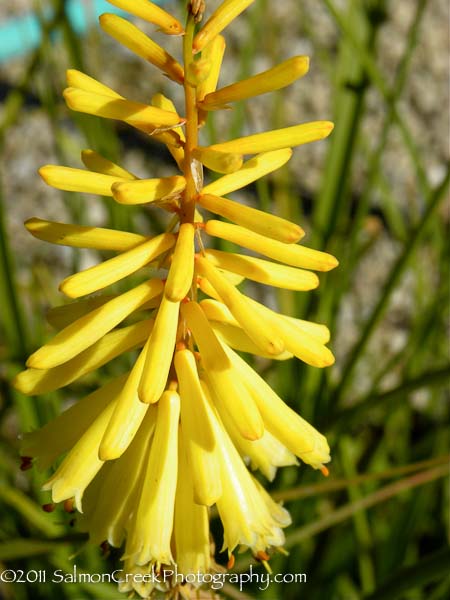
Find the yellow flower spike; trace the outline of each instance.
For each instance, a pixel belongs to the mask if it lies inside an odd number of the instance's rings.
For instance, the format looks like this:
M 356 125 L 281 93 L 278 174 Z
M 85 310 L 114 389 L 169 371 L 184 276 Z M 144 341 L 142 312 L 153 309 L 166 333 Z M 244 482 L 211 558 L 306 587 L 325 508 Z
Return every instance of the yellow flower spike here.
M 149 563 L 163 564 L 168 565 L 173 563 L 173 558 L 171 550 L 171 539 L 173 527 L 174 505 L 176 491 L 178 464 L 178 425 L 180 410 L 180 400 L 176 391 L 165 391 L 158 404 L 155 431 L 142 487 L 139 504 L 132 518 L 125 551 L 125 558 L 132 558 L 137 565 L 145 565 Z
M 82 72 L 75 69 L 68 69 L 66 72 L 66 76 L 67 86 L 70 88 L 76 88 L 83 91 L 104 96 L 106 96 L 117 99 L 124 99 L 121 95 L 114 90 L 104 84 Z
M 182 124 L 184 120 L 180 118 L 177 114 L 144 104 L 134 102 L 120 98 L 113 98 L 70 87 L 64 90 L 63 94 L 68 107 L 75 111 L 89 114 L 111 119 L 123 121 L 135 127 L 151 133 L 160 128 L 167 128 Z
M 134 349 L 143 346 L 151 332 L 153 325 L 153 320 L 149 319 L 114 331 L 108 334 L 89 348 L 70 361 L 52 369 L 28 369 L 19 373 L 13 380 L 13 386 L 19 391 L 26 395 L 34 395 L 43 394 L 63 387 L 104 365 L 123 353 Z
M 174 362 L 179 384 L 179 391 L 181 399 L 181 429 L 183 444 L 185 448 L 193 480 L 193 487 L 194 501 L 198 504 L 209 506 L 215 503 L 222 493 L 221 481 L 217 474 L 219 470 L 219 462 L 217 454 L 217 447 L 211 422 L 210 409 L 201 387 L 195 357 L 191 351 L 184 349 L 176 352 Z
M 225 351 L 251 394 L 260 411 L 267 429 L 276 437 L 292 452 L 304 462 L 311 465 L 314 469 L 319 469 L 330 460 L 329 449 L 326 438 L 285 404 L 266 382 L 242 359 L 232 350 L 225 347 Z
M 215 250 L 207 250 L 205 254 L 213 265 L 221 269 L 234 272 L 247 278 L 268 285 L 298 291 L 307 291 L 318 287 L 319 281 L 316 274 L 308 271 L 274 263 L 261 259 L 248 256 Z
M 284 318 L 250 298 L 248 302 L 260 319 L 267 320 L 278 332 L 284 343 L 287 350 L 293 353 L 296 357 L 310 365 L 321 368 L 331 366 L 335 361 L 333 354 L 324 344 L 329 338 L 329 333 L 328 329 L 315 323 L 311 323 L 294 319 Z
M 222 397 L 231 418 L 242 436 L 250 440 L 260 439 L 264 431 L 262 420 L 251 398 L 244 387 L 235 382 L 230 362 L 201 309 L 196 302 L 189 302 L 181 306 L 181 313 L 193 335 L 200 352 L 202 363 L 208 380 L 216 395 Z
M 192 45 L 194 54 L 200 52 L 214 38 L 224 29 L 255 0 L 224 0 L 214 12 L 195 37 Z
M 173 234 L 163 233 L 135 247 L 97 265 L 68 277 L 60 284 L 59 289 L 66 295 L 72 298 L 76 298 L 91 293 L 108 286 L 133 273 L 153 260 L 167 250 L 172 247 L 176 239 Z
M 115 408 L 107 425 L 99 447 L 99 456 L 101 460 L 111 460 L 119 458 L 127 449 L 133 439 L 148 411 L 150 405 L 140 402 L 138 394 L 138 388 L 142 375 L 148 350 L 148 343 L 141 352 L 132 369 L 121 391 L 116 400 Z
M 82 169 L 52 165 L 47 165 L 40 168 L 38 172 L 44 181 L 49 185 L 57 189 L 68 191 L 72 191 L 96 194 L 104 196 L 112 196 L 111 188 L 114 183 L 127 180 L 113 176 L 86 171 Z
M 180 226 L 174 251 L 172 255 L 172 260 L 164 292 L 166 297 L 173 302 L 179 302 L 186 297 L 192 285 L 194 270 L 194 259 L 195 249 L 194 244 L 195 228 L 192 223 L 183 223 Z
M 215 220 L 210 220 L 205 223 L 204 231 L 209 235 L 221 238 L 264 255 L 270 258 L 295 267 L 323 271 L 328 271 L 334 268 L 338 265 L 338 261 L 332 255 L 298 245 L 291 244 L 287 245 L 281 242 L 273 240 L 269 240 L 264 236 L 239 226 L 230 224 Z
M 124 204 L 142 204 L 151 202 L 169 196 L 180 193 L 186 187 L 186 179 L 182 176 L 171 176 L 162 178 L 146 179 L 135 181 L 120 182 L 112 187 L 112 194 L 117 202 Z
M 233 173 L 237 171 L 242 167 L 243 161 L 242 155 L 235 153 L 226 153 L 214 151 L 207 148 L 195 148 L 192 153 L 195 158 L 208 168 L 219 173 Z
M 81 152 L 81 159 L 86 168 L 91 171 L 116 177 L 121 179 L 132 180 L 139 179 L 135 175 L 106 158 L 95 151 L 90 149 L 86 149 Z
M 225 87 L 207 95 L 198 105 L 202 110 L 216 110 L 225 108 L 228 103 L 242 100 L 286 87 L 299 78 L 303 76 L 307 73 L 309 66 L 309 59 L 305 56 L 297 56 L 289 59 L 268 70 L 249 78 Z
M 195 302 L 182 303 L 180 309 L 182 316 L 186 319 L 187 325 L 193 334 L 196 342 L 199 348 L 207 348 L 208 352 L 202 358 L 202 362 L 205 368 L 209 370 L 225 370 L 230 368 L 231 364 L 224 352 L 205 316 L 199 305 Z
M 155 321 L 152 333 L 147 344 L 147 352 L 145 364 L 142 376 L 138 388 L 138 392 L 140 400 L 145 403 L 153 403 L 159 400 L 165 389 L 175 347 L 178 324 L 179 306 L 179 302 L 172 302 L 163 296 Z
M 99 443 L 107 424 L 114 409 L 115 401 L 113 400 L 97 417 L 65 458 L 52 477 L 41 488 L 45 491 L 52 490 L 52 502 L 59 502 L 74 497 L 77 510 L 82 513 L 82 499 L 84 491 L 104 464 L 97 456 Z
M 224 217 L 237 224 L 263 236 L 289 244 L 297 242 L 304 236 L 304 232 L 299 226 L 284 219 L 276 216 L 222 197 L 209 194 L 202 194 L 198 197 L 197 201 L 202 207 L 213 213 Z
M 168 53 L 161 47 L 130 22 L 115 14 L 104 13 L 99 18 L 100 25 L 104 31 L 130 50 L 155 66 L 165 73 L 169 78 L 178 83 L 182 84 L 184 80 L 184 72 L 182 66 Z
M 267 323 L 262 324 L 260 319 L 250 307 L 245 296 L 243 295 L 230 283 L 220 273 L 207 258 L 197 256 L 197 266 L 200 273 L 206 277 L 215 289 L 236 319 L 252 340 L 266 353 L 272 355 L 281 354 L 284 350 L 284 345 L 282 341 L 275 330 Z
M 263 153 L 255 157 L 244 163 L 241 169 L 234 173 L 226 175 L 203 187 L 200 195 L 211 194 L 217 196 L 222 196 L 242 188 L 259 179 L 263 176 L 278 169 L 286 163 L 292 157 L 292 150 L 288 147 L 271 152 Z M 244 153 L 237 145 L 231 152 Z M 219 147 L 217 150 L 222 151 Z M 209 149 L 213 148 L 210 145 Z
M 35 458 L 40 469 L 47 469 L 56 461 L 58 457 L 71 449 L 89 426 L 106 407 L 118 394 L 126 380 L 126 374 L 114 379 L 72 405 L 53 420 L 37 430 L 23 434 L 21 445 L 21 454 Z
M 108 0 L 109 3 L 121 9 L 158 26 L 163 33 L 171 35 L 180 35 L 184 33 L 183 27 L 179 21 L 160 7 L 149 0 Z
M 58 333 L 55 337 L 30 356 L 26 363 L 28 367 L 40 369 L 49 369 L 64 363 L 73 358 L 100 339 L 128 316 L 132 312 L 136 310 L 146 302 L 161 293 L 164 287 L 161 279 L 152 279 L 113 299 L 78 319 Z
M 100 544 L 105 540 L 113 546 L 120 547 L 124 539 L 129 518 L 138 500 L 142 478 L 146 464 L 150 442 L 154 432 L 156 416 L 156 410 L 149 409 L 147 412 L 141 425 L 129 447 L 119 459 L 105 465 L 100 474 L 102 481 L 95 494 L 91 494 L 91 488 L 87 489 L 84 498 L 85 515 L 80 518 L 80 530 L 90 532 L 90 541 L 94 544 Z M 90 513 L 89 518 L 86 513 Z
M 127 251 L 148 240 L 149 238 L 142 235 L 129 232 L 110 229 L 75 225 L 43 220 L 38 218 L 32 218 L 27 220 L 24 224 L 27 230 L 35 237 L 39 239 L 50 243 L 82 248 L 93 248 L 99 250 L 110 250 L 120 252 Z
M 243 154 L 253 154 L 266 152 L 301 145 L 326 138 L 330 134 L 334 127 L 333 123 L 326 121 L 314 121 L 281 129 L 269 131 L 240 138 L 221 143 L 211 145 L 209 148 L 224 152 L 240 152 Z M 217 193 L 209 190 L 208 193 Z
M 172 133 L 178 135 L 180 140 L 180 145 L 175 145 L 172 143 L 167 143 L 167 148 L 173 157 L 181 171 L 183 170 L 184 150 L 181 144 L 185 142 L 185 135 L 183 129 L 180 127 L 175 127 L 172 132 L 165 132 L 165 134 Z M 158 108 L 169 111 L 176 112 L 175 106 L 171 100 L 160 93 L 153 95 L 151 102 L 152 105 Z M 165 138 L 160 138 L 163 143 Z
M 179 436 L 179 466 L 175 505 L 174 528 L 174 543 L 177 560 L 177 570 L 185 576 L 193 574 L 210 572 L 211 560 L 209 525 L 209 517 L 207 507 L 194 502 L 194 487 L 190 465 L 186 458 L 185 450 Z M 217 470 L 214 474 L 214 478 L 217 479 Z

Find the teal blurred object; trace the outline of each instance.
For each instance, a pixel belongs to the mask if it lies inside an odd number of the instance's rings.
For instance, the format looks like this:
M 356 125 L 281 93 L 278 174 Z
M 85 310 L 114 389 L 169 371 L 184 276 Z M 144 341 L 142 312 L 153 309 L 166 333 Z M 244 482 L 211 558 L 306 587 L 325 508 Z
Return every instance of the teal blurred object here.
M 0 62 L 4 62 L 15 57 L 25 54 L 38 46 L 41 39 L 41 26 L 39 20 L 32 12 L 23 16 L 8 20 L 6 23 L 0 24 Z M 87 32 L 90 26 L 96 24 L 98 16 L 105 11 L 117 14 L 125 14 L 121 10 L 110 4 L 105 0 L 93 0 L 87 3 L 76 0 L 70 0 L 67 4 L 67 10 L 68 16 L 77 34 L 81 35 Z M 162 0 L 156 0 L 156 4 L 163 4 Z

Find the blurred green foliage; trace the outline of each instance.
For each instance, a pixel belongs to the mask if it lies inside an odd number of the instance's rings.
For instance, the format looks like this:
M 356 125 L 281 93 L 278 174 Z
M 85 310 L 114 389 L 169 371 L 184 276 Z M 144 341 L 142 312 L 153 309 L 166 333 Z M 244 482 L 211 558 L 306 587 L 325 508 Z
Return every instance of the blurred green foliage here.
M 308 190 L 300 204 L 298 175 L 288 168 L 256 186 L 260 205 L 308 225 L 310 246 L 336 254 L 341 264 L 337 270 L 321 278 L 320 290 L 300 299 L 288 292 L 279 293 L 278 302 L 284 311 L 330 325 L 333 340 L 346 338 L 346 322 L 339 316 L 358 284 L 360 269 L 378 269 L 375 247 L 381 236 L 395 243 L 396 257 L 384 271 L 381 287 L 363 312 L 351 314 L 355 333 L 344 354 L 336 347 L 337 367 L 321 371 L 295 361 L 265 367 L 265 374 L 287 402 L 328 436 L 332 449 L 331 475 L 325 482 L 308 469 L 283 469 L 271 486 L 274 496 L 285 501 L 294 520 L 287 532 L 287 556 L 277 555 L 271 561 L 274 573 L 306 573 L 307 583 L 272 584 L 265 592 L 252 583 L 241 592 L 230 583 L 220 593 L 231 598 L 374 600 L 378 599 L 437 600 L 450 596 L 448 499 L 449 410 L 447 385 L 450 372 L 448 349 L 448 218 L 444 210 L 449 184 L 448 164 L 439 182 L 432 181 L 423 161 L 428 149 L 415 137 L 400 105 L 411 75 L 411 66 L 422 36 L 434 34 L 420 28 L 431 1 L 414 0 L 414 17 L 403 35 L 401 59 L 391 72 L 379 64 L 378 36 L 389 24 L 391 4 L 388 0 L 316 0 L 338 33 L 333 55 L 322 46 L 306 10 L 299 30 L 310 39 L 317 65 L 328 76 L 334 115 L 316 115 L 334 120 L 337 126 L 326 148 L 320 185 Z M 20 474 L 16 432 L 39 426 L 58 413 L 65 393 L 30 399 L 15 392 L 7 383 L 48 333 L 43 324 L 43 304 L 55 298 L 56 283 L 51 264 L 35 263 L 36 279 L 21 277 L 20 249 L 10 231 L 14 203 L 8 210 L 0 187 L 0 355 L 2 359 L 0 413 L 0 569 L 72 571 L 74 558 L 78 568 L 94 573 L 108 572 L 119 566 L 120 551 L 114 550 L 109 558 L 89 546 L 60 509 L 49 515 L 40 508 L 49 498 L 39 491 L 45 473 Z M 1 113 L 0 146 L 28 109 L 27 97 L 35 96 L 55 139 L 55 153 L 63 164 L 71 164 L 73 146 L 79 144 L 60 123 L 69 116 L 61 101 L 60 78 L 51 73 L 55 53 L 61 53 L 72 67 L 83 68 L 90 52 L 102 58 L 102 38 L 93 34 L 85 44 L 75 35 L 66 17 L 62 0 L 40 2 L 40 14 L 48 3 L 57 8 L 52 19 L 43 23 L 44 33 L 41 46 L 23 65 L 20 78 L 6 93 Z M 251 35 L 243 40 L 237 55 L 239 76 L 258 71 L 254 64 L 262 51 L 271 64 L 278 59 L 277 39 L 284 34 L 276 18 L 270 18 L 270 0 L 258 0 L 245 17 Z M 0 596 L 6 599 L 119 598 L 113 584 L 52 584 L 47 575 L 47 583 L 0 583 Z M 117 160 L 126 144 L 122 129 L 92 118 L 71 114 L 86 147 L 91 147 Z M 401 156 L 415 172 L 414 202 L 402 201 L 382 168 L 384 152 L 392 132 L 399 136 Z M 386 317 L 395 295 L 407 293 L 402 285 L 407 277 L 411 280 L 406 342 L 398 349 L 374 350 L 373 339 L 382 331 L 389 338 L 391 325 Z M 137 215 L 108 201 L 106 226 L 127 228 L 152 221 L 148 213 Z M 74 222 L 92 223 L 86 199 L 72 197 L 65 204 Z M 245 106 L 238 105 L 230 117 L 227 137 L 238 135 L 248 117 Z M 283 126 L 283 94 L 275 95 L 269 117 L 274 127 Z M 381 125 L 374 136 L 367 128 L 373 95 L 381 108 Z M 247 555 L 241 555 L 235 569 L 245 571 L 250 563 Z M 218 134 L 213 122 L 205 133 L 212 140 Z M 56 30 L 63 33 L 60 43 L 50 42 Z M 81 258 L 75 250 L 71 259 L 75 269 Z M 73 391 L 76 398 L 85 389 L 80 386 Z M 37 207 L 32 213 L 46 218 Z M 84 388 L 96 385 L 91 378 Z

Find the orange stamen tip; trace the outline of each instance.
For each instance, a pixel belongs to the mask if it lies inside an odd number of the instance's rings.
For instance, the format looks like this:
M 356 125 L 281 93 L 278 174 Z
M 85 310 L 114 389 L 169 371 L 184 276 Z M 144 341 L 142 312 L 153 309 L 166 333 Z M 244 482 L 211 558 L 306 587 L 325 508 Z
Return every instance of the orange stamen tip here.
M 232 553 L 229 557 L 229 559 L 227 565 L 227 569 L 232 569 L 234 567 L 235 563 L 235 557 Z
M 322 474 L 326 477 L 330 476 L 329 475 L 329 469 L 327 467 L 323 466 L 322 466 L 320 470 L 321 470 Z
M 205 229 L 205 223 L 201 222 L 195 222 L 194 225 L 197 229 Z
M 191 301 L 190 298 L 186 297 L 181 301 L 182 304 L 186 304 L 190 302 Z
M 65 512 L 70 513 L 71 513 L 75 512 L 74 499 L 72 498 L 68 499 L 67 498 L 64 502 L 64 508 Z
M 266 552 L 262 551 L 258 551 L 255 556 L 255 558 L 259 561 L 268 561 L 270 558 L 269 554 Z
M 176 344 L 176 351 L 181 351 L 186 349 L 186 344 L 183 342 L 181 341 Z
M 42 506 L 42 510 L 45 512 L 50 513 L 54 511 L 55 509 L 55 504 L 53 503 L 48 503 L 43 505 Z

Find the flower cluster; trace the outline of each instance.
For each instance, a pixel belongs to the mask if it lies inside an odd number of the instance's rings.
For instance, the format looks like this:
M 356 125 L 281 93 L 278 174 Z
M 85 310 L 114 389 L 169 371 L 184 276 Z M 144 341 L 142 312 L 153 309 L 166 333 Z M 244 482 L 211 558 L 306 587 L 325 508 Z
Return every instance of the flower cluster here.
M 243 294 L 237 287 L 245 279 L 290 290 L 306 291 L 318 287 L 317 271 L 327 271 L 338 265 L 334 256 L 297 244 L 304 234 L 298 225 L 224 197 L 286 164 L 294 146 L 327 137 L 333 124 L 321 120 L 204 146 L 200 145 L 198 135 L 210 112 L 229 107 L 230 103 L 287 86 L 307 72 L 309 59 L 299 55 L 253 77 L 216 90 L 225 44 L 221 31 L 253 1 L 225 0 L 201 27 L 199 23 L 205 3 L 197 0 L 188 5 L 187 27 L 149 0 L 109 0 L 113 4 L 159 27 L 165 34 L 181 36 L 183 60 L 181 64 L 128 20 L 109 13 L 99 17 L 103 30 L 166 74 L 174 83 L 184 87 L 184 116 L 180 116 L 171 100 L 157 93 L 149 106 L 126 99 L 102 83 L 78 71 L 68 70 L 64 97 L 71 110 L 123 121 L 166 145 L 181 172 L 171 177 L 141 179 L 91 149 L 81 153 L 86 170 L 50 165 L 39 170 L 45 182 L 58 189 L 110 196 L 118 203 L 132 205 L 152 203 L 173 215 L 166 232 L 154 237 L 123 231 L 30 219 L 25 225 L 32 235 L 47 242 L 116 253 L 114 257 L 64 279 L 59 288 L 70 299 L 86 298 L 51 310 L 48 321 L 60 331 L 28 359 L 27 368 L 15 378 L 15 388 L 28 395 L 42 394 L 66 386 L 127 352 L 140 349 L 131 370 L 106 383 L 39 430 L 23 436 L 24 468 L 35 459 L 40 467 L 48 468 L 65 455 L 43 489 L 51 491 L 53 503 L 72 502 L 80 513 L 79 522 L 94 543 L 124 546 L 125 571 L 144 574 L 176 562 L 179 573 L 208 572 L 212 567 L 208 510 L 215 504 L 224 528 L 223 548 L 231 556 L 236 547 L 247 548 L 264 561 L 270 549 L 283 546 L 283 528 L 291 522 L 287 510 L 273 501 L 249 469 L 258 469 L 271 481 L 278 467 L 301 461 L 325 472 L 330 452 L 325 438 L 286 405 L 272 389 L 240 356 L 240 351 L 283 361 L 294 356 L 315 367 L 326 367 L 335 360 L 326 345 L 330 336 L 326 326 L 282 315 Z M 140 284 L 119 295 L 91 295 L 144 268 Z M 209 249 L 210 237 L 220 238 L 265 257 Z M 203 167 L 222 174 L 214 182 L 203 185 Z M 153 585 L 133 585 L 145 597 Z M 217 217 L 203 220 L 201 209 Z M 123 584 L 122 591 L 131 590 L 133 584 Z M 254 156 L 243 163 L 243 155 Z

